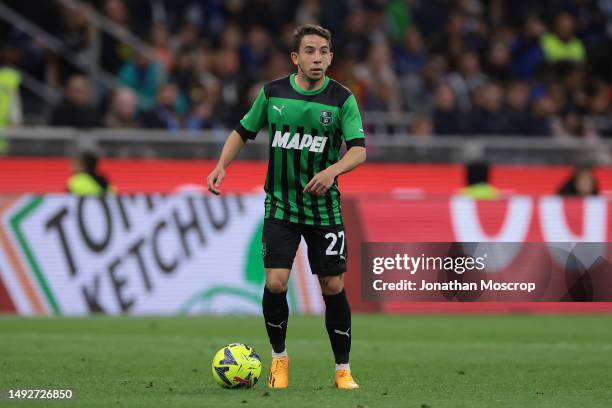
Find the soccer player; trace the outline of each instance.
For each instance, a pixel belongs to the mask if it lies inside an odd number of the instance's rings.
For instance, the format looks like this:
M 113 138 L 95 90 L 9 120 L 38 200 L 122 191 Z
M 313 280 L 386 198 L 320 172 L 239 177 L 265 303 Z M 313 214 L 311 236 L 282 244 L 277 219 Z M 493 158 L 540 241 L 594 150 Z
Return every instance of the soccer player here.
M 319 26 L 303 24 L 294 31 L 291 59 L 298 72 L 265 84 L 248 112 L 228 137 L 217 165 L 208 177 L 208 189 L 217 195 L 227 167 L 249 139 L 253 139 L 266 124 L 269 130 L 269 159 L 265 190 L 265 216 L 262 241 L 262 252 L 266 277 L 262 303 L 265 325 L 273 351 L 268 383 L 269 388 L 287 388 L 289 360 L 285 346 L 289 310 L 286 297 L 290 270 L 302 236 L 308 247 L 308 258 L 312 272 L 317 275 L 326 307 L 325 322 L 336 364 L 335 383 L 338 388 L 351 389 L 359 387 L 352 377 L 349 365 L 349 355 L 351 343 L 351 314 L 343 284 L 343 277 L 346 270 L 347 245 L 341 212 L 337 178 L 365 161 L 366 157 L 365 141 L 361 118 L 355 98 L 347 88 L 325 75 L 332 60 L 330 31 Z M 348 149 L 340 159 L 340 147 L 344 140 Z

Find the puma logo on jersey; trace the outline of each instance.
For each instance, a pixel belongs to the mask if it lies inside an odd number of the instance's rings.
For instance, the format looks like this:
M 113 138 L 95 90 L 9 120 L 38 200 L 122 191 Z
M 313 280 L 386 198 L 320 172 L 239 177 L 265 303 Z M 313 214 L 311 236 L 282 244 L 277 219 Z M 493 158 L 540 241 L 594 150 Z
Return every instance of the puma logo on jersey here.
M 277 325 L 270 322 L 266 322 L 267 325 L 271 327 L 274 327 L 282 330 L 282 326 L 285 321 L 282 321 L 281 323 Z
M 295 132 L 292 137 L 290 132 L 282 132 L 277 130 L 273 138 L 272 147 L 281 147 L 287 149 L 291 149 L 300 150 L 307 149 L 312 152 L 323 152 L 326 143 L 328 138 L 320 136 L 313 136 L 309 134 L 305 134 L 301 135 Z
M 350 326 L 346 332 L 343 332 L 337 329 L 334 329 L 334 333 L 341 334 L 339 335 L 344 335 L 350 338 L 350 333 L 349 335 L 350 330 Z
M 286 107 L 284 106 L 279 107 L 275 105 L 272 105 L 272 109 L 276 111 L 282 116 L 283 112 L 283 109 Z

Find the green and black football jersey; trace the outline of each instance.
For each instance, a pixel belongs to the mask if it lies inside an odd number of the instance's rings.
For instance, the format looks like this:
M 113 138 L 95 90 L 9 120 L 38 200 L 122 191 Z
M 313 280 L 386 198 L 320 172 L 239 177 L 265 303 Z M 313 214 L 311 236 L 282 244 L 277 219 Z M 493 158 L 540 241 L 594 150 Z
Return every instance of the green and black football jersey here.
M 340 196 L 337 179 L 322 198 L 302 191 L 315 174 L 339 161 L 341 144 L 344 140 L 348 148 L 355 146 L 366 146 L 360 113 L 355 98 L 348 89 L 328 77 L 318 90 L 304 91 L 295 83 L 295 74 L 264 84 L 249 111 L 235 128 L 244 140 L 253 139 L 266 124 L 269 129 L 269 160 L 266 181 L 265 217 L 285 220 L 291 222 L 312 225 L 336 225 L 342 223 Z

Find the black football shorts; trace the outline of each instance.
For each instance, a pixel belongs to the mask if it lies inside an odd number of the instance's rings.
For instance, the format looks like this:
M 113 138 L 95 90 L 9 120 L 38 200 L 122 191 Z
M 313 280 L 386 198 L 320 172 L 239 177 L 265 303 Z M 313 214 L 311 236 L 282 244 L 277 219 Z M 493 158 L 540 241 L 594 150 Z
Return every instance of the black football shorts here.
M 265 218 L 262 237 L 262 252 L 265 268 L 280 268 L 291 269 L 302 235 L 308 247 L 308 257 L 312 273 L 321 276 L 335 276 L 346 272 L 346 265 L 347 251 L 346 238 L 343 225 L 319 226 L 300 224 L 269 218 Z

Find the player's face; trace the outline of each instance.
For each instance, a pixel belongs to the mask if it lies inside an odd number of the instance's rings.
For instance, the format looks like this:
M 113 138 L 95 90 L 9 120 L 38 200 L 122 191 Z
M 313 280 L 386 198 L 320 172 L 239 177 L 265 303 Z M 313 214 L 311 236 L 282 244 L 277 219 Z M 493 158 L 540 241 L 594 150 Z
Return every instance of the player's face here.
M 327 70 L 332 60 L 333 54 L 330 49 L 328 41 L 323 37 L 316 35 L 305 35 L 302 39 L 299 52 L 292 52 L 291 56 L 293 62 L 303 74 L 311 81 L 316 81 L 324 77 Z

